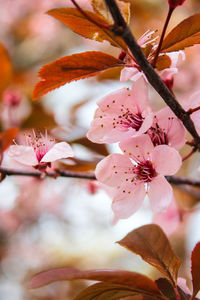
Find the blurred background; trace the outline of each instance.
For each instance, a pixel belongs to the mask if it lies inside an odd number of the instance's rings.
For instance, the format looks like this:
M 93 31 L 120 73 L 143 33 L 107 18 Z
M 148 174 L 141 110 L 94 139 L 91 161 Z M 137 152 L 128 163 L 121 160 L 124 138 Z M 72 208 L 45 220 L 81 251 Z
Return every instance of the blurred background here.
M 72 282 L 59 282 L 33 291 L 27 289 L 27 283 L 33 274 L 39 271 L 53 267 L 65 266 L 83 269 L 108 268 L 134 270 L 156 278 L 161 276 L 140 259 L 115 243 L 136 227 L 156 221 L 166 231 L 176 253 L 184 261 L 179 275 L 186 278 L 190 287 L 190 253 L 196 242 L 200 240 L 200 213 L 199 208 L 200 190 L 186 186 L 174 188 L 175 200 L 166 213 L 155 216 L 150 212 L 148 201 L 145 201 L 141 209 L 129 219 L 119 221 L 116 225 L 112 224 L 111 200 L 95 181 L 64 178 L 50 178 L 40 179 L 28 177 L 11 176 L 4 179 L 0 184 L 0 298 L 8 300 L 71 300 L 87 283 L 82 281 Z M 120 69 L 108 71 L 101 74 L 97 77 L 68 84 L 46 95 L 38 101 L 32 102 L 32 91 L 38 80 L 37 74 L 41 66 L 64 56 L 89 50 L 99 50 L 118 57 L 120 51 L 106 42 L 102 43 L 84 39 L 50 16 L 44 13 L 49 9 L 72 6 L 69 0 L 0 0 L 0 98 L 0 127 L 2 131 L 15 126 L 20 128 L 20 132 L 16 139 L 19 144 L 32 128 L 44 132 L 45 128 L 54 139 L 70 142 L 75 152 L 75 159 L 60 162 L 57 167 L 67 170 L 93 172 L 98 161 L 113 151 L 118 151 L 117 146 L 96 145 L 87 140 L 85 136 L 96 108 L 96 101 L 122 86 L 131 87 L 131 82 L 119 83 Z M 131 29 L 137 39 L 148 29 L 161 31 L 168 9 L 167 0 L 128 0 L 131 4 Z M 186 60 L 179 63 L 179 73 L 175 75 L 174 91 L 180 102 L 185 102 L 193 93 L 198 91 L 200 84 L 200 46 L 195 46 L 186 50 Z M 187 0 L 184 5 L 178 8 L 171 19 L 169 30 L 185 18 L 200 10 L 200 0 Z M 179 174 L 200 180 L 200 175 L 197 169 L 200 165 L 199 152 L 185 162 Z M 159 96 L 151 89 L 150 93 L 152 106 L 156 111 L 164 105 Z M 5 152 L 3 163 L 4 167 L 20 169 L 24 170 L 24 167 L 10 160 Z M 83 8 L 92 10 L 88 0 L 76 0 Z M 189 150 L 187 146 L 180 153 L 185 156 Z

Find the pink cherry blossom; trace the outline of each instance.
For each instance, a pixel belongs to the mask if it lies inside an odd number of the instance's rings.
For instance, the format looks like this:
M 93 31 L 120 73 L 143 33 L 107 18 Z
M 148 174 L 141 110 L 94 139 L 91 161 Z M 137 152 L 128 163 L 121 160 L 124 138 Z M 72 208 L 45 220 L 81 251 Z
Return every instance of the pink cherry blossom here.
M 167 107 L 160 110 L 156 113 L 155 114 L 153 123 L 149 130 L 147 132 L 148 136 L 149 135 L 154 146 L 165 144 L 170 146 L 173 147 L 178 150 L 178 149 L 182 148 L 185 143 L 186 130 L 185 129 L 182 123 L 174 114 L 169 107 Z
M 135 60 L 133 59 L 128 55 L 126 55 L 123 59 L 127 66 L 122 69 L 120 77 L 120 81 L 122 82 L 129 81 L 127 80 L 135 81 L 142 76 L 146 79 L 146 77 Z M 153 38 L 154 31 L 148 31 L 142 35 L 137 41 L 139 45 L 143 50 L 149 62 L 153 60 L 156 47 L 157 47 L 156 42 L 156 41 L 158 37 Z M 178 51 L 174 52 L 167 53 L 164 55 L 168 55 L 171 61 L 170 67 L 160 71 L 157 71 L 161 78 L 165 81 L 170 78 L 172 78 L 174 74 L 178 72 L 177 66 L 180 59 L 180 61 L 185 60 L 185 56 L 183 51 Z M 158 55 L 162 57 L 163 54 Z
M 148 103 L 148 92 L 147 85 L 143 78 L 139 78 L 133 85 L 131 90 L 124 88 L 117 91 L 105 97 L 99 101 L 94 120 L 92 121 L 90 129 L 87 136 L 92 142 L 101 143 L 112 143 L 116 142 L 121 141 L 129 137 L 137 136 L 145 132 L 149 129 L 152 124 L 153 120 L 153 114 L 150 107 Z
M 173 199 L 173 200 L 166 211 L 164 212 L 160 212 L 155 214 L 153 219 L 153 223 L 155 223 L 159 225 L 164 231 L 167 235 L 171 235 L 175 230 L 177 230 L 179 223 L 180 225 L 181 220 L 180 211 L 176 203 L 175 199 Z
M 33 130 L 33 134 L 26 135 L 26 145 L 12 145 L 9 149 L 8 154 L 11 158 L 20 163 L 29 166 L 33 166 L 41 171 L 45 171 L 48 166 L 51 166 L 51 162 L 55 161 L 62 158 L 73 157 L 73 152 L 71 147 L 68 143 L 64 142 L 55 143 L 55 141 L 47 136 L 47 131 L 44 137 L 42 134 L 36 135 Z
M 166 145 L 161 145 L 154 147 L 149 136 L 144 134 L 133 139 L 128 139 L 120 143 L 120 147 L 124 154 L 112 154 L 107 157 L 97 164 L 95 175 L 100 182 L 116 189 L 116 193 L 114 194 L 112 206 L 115 216 L 115 221 L 122 218 L 127 218 L 139 209 L 147 193 L 151 207 L 154 212 L 162 211 L 168 207 L 173 197 L 173 194 L 171 186 L 164 177 L 166 175 L 172 175 L 176 173 L 182 164 L 181 158 L 178 152 L 173 148 Z

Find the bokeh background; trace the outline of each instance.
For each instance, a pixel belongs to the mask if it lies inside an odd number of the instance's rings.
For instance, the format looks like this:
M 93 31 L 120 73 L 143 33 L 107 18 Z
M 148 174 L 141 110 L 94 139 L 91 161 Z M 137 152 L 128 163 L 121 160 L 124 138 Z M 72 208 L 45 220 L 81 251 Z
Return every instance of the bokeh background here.
M 110 268 L 133 270 L 146 274 L 153 278 L 158 278 L 159 274 L 140 259 L 115 243 L 136 227 L 153 222 L 158 222 L 167 233 L 176 253 L 184 261 L 179 275 L 186 278 L 190 287 L 190 253 L 196 242 L 200 240 L 200 213 L 199 208 L 200 190 L 186 186 L 174 187 L 175 200 L 168 212 L 154 217 L 146 200 L 140 210 L 129 219 L 119 221 L 116 225 L 112 224 L 111 200 L 96 182 L 82 179 L 54 178 L 39 179 L 28 177 L 11 176 L 4 179 L 0 184 L 0 299 L 11 300 L 71 300 L 87 283 L 82 281 L 74 282 L 59 282 L 33 291 L 27 289 L 27 284 L 32 275 L 41 270 L 61 266 L 75 267 L 83 269 Z M 24 134 L 33 129 L 42 131 L 46 129 L 53 138 L 71 143 L 76 155 L 75 160 L 63 160 L 57 167 L 67 170 L 93 172 L 96 164 L 102 157 L 114 151 L 118 151 L 117 146 L 96 145 L 88 141 L 85 137 L 96 108 L 96 101 L 105 95 L 123 86 L 131 86 L 131 82 L 119 83 L 120 70 L 105 72 L 94 78 L 68 84 L 48 94 L 38 101 L 32 102 L 32 93 L 34 86 L 38 80 L 37 73 L 42 65 L 64 56 L 89 50 L 98 50 L 118 56 L 120 51 L 111 46 L 107 42 L 101 43 L 84 39 L 45 13 L 48 9 L 72 6 L 69 0 L 0 0 L 0 126 L 2 131 L 14 126 L 20 127 L 20 132 L 16 139 L 17 143 L 23 142 Z M 167 0 L 128 0 L 131 4 L 131 28 L 137 39 L 147 30 L 157 30 L 160 34 L 168 9 Z M 186 50 L 186 60 L 179 62 L 179 73 L 175 75 L 174 91 L 180 102 L 184 102 L 195 92 L 199 91 L 200 81 L 200 48 L 198 45 Z M 200 0 L 186 0 L 185 4 L 176 10 L 170 22 L 169 30 L 185 18 L 200 10 Z M 197 169 L 200 165 L 199 152 L 185 162 L 179 174 L 200 180 L 200 175 Z M 150 94 L 152 107 L 156 110 L 164 105 L 159 96 L 151 89 Z M 11 161 L 5 152 L 3 163 L 4 167 L 20 169 L 24 170 L 24 167 Z M 88 0 L 76 0 L 85 9 L 92 9 Z M 189 149 L 186 145 L 181 152 L 183 156 L 188 153 Z

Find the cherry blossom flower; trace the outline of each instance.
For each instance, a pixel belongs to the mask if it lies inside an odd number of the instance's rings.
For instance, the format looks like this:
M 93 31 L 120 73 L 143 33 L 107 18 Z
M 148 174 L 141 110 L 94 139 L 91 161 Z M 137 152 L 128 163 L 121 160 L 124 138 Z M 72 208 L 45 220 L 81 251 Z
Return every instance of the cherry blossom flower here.
M 115 216 L 115 221 L 119 219 L 127 218 L 139 209 L 147 193 L 151 207 L 154 212 L 162 211 L 168 207 L 173 197 L 173 194 L 171 186 L 164 177 L 166 175 L 172 175 L 176 173 L 182 164 L 181 158 L 178 152 L 173 148 L 166 145 L 161 145 L 154 147 L 149 136 L 144 134 L 133 139 L 128 139 L 120 143 L 120 147 L 124 154 L 112 154 L 107 157 L 98 163 L 95 173 L 98 180 L 102 183 L 115 188 L 116 191 L 113 197 L 112 209 L 113 209 Z
M 45 171 L 47 167 L 51 167 L 51 162 L 64 158 L 73 157 L 73 152 L 71 147 L 68 143 L 64 142 L 55 143 L 55 141 L 47 136 L 47 131 L 44 137 L 42 134 L 36 135 L 33 130 L 33 134 L 26 135 L 26 145 L 12 145 L 9 149 L 8 154 L 11 158 L 20 163 L 28 166 L 32 166 L 41 171 Z
M 122 82 L 129 81 L 127 80 L 135 81 L 142 76 L 146 79 L 146 77 L 135 60 L 133 59 L 128 55 L 126 55 L 123 59 L 127 66 L 122 69 L 120 77 L 120 81 Z M 153 60 L 156 47 L 157 47 L 156 43 L 155 43 L 158 37 L 153 38 L 153 34 L 156 32 L 154 31 L 149 31 L 149 30 L 143 34 L 137 41 L 139 45 L 143 50 L 149 62 Z M 185 55 L 183 51 L 175 51 L 177 52 L 172 52 L 164 54 L 166 55 L 170 58 L 171 62 L 171 66 L 161 71 L 157 71 L 161 77 L 164 81 L 169 78 L 171 77 L 178 72 L 177 65 L 179 61 L 179 60 L 183 60 L 185 59 Z M 162 53 L 158 55 L 160 56 L 164 55 Z
M 153 120 L 153 114 L 150 107 L 148 103 L 148 92 L 147 85 L 143 78 L 141 78 L 134 83 L 131 90 L 123 88 L 113 93 L 108 95 L 99 101 L 98 106 L 99 106 L 95 114 L 95 119 L 92 121 L 90 130 L 87 134 L 88 140 L 89 138 L 92 142 L 101 143 L 114 143 L 120 141 L 129 137 L 137 136 L 145 132 L 149 129 L 152 124 Z
M 169 107 L 166 107 L 162 109 L 155 113 L 153 124 L 147 132 L 147 133 L 150 137 L 152 142 L 155 146 L 164 144 L 173 147 L 178 150 L 178 149 L 182 148 L 185 143 L 186 130 L 185 129 L 182 123 L 174 114 Z

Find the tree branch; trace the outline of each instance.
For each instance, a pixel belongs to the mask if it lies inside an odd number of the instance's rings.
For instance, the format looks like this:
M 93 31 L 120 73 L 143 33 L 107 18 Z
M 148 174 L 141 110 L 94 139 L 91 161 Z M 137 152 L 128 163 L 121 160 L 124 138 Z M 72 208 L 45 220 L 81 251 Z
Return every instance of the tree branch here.
M 114 24 L 111 28 L 114 33 L 122 38 L 129 48 L 141 69 L 146 76 L 149 82 L 175 114 L 183 123 L 185 127 L 194 139 L 195 143 L 195 147 L 199 149 L 200 147 L 200 138 L 195 128 L 194 124 L 189 115 L 181 106 L 166 86 L 160 77 L 155 71 L 151 64 L 147 60 L 130 30 L 125 21 L 115 1 L 116 0 L 105 0 L 106 3 L 114 20 Z
M 58 177 L 76 178 L 81 179 L 96 180 L 95 174 L 92 172 L 93 173 L 83 172 L 78 172 L 62 170 L 56 169 L 56 170 L 45 173 L 37 171 L 26 171 L 18 170 L 7 168 L 0 167 L 0 173 L 6 176 L 28 176 L 32 177 L 43 178 L 44 174 L 47 176 L 55 178 Z M 169 183 L 171 183 L 175 185 L 189 185 L 197 187 L 200 187 L 200 180 L 196 180 L 184 177 L 174 176 L 166 176 L 165 178 L 167 179 Z
M 94 174 L 95 173 L 72 172 L 74 171 L 58 170 L 59 169 L 52 171 L 47 172 L 31 171 L 26 171 L 11 169 L 0 167 L 0 173 L 4 175 L 11 176 L 13 175 L 18 176 L 29 176 L 33 177 L 42 178 L 44 177 L 44 175 L 55 178 L 58 177 L 79 178 L 82 179 L 91 179 L 95 180 L 96 178 Z

